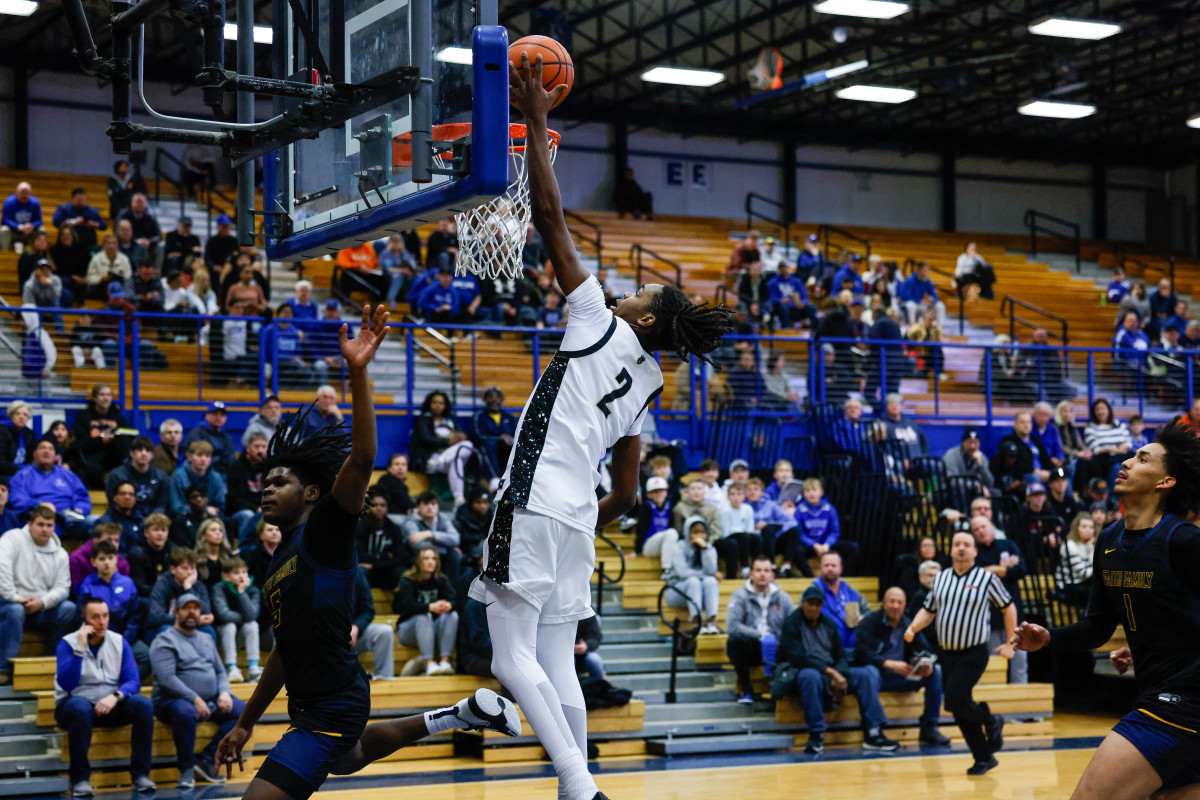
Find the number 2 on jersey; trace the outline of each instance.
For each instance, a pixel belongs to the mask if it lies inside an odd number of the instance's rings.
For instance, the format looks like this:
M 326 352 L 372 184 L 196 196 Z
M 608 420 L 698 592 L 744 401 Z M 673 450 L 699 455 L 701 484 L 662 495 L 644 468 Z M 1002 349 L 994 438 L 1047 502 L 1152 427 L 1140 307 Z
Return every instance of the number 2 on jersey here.
M 633 383 L 632 378 L 627 369 L 622 368 L 620 372 L 615 378 L 618 384 L 617 388 L 605 395 L 596 405 L 603 412 L 606 417 L 610 416 L 611 412 L 609 406 L 614 401 L 624 396 L 631 390 Z

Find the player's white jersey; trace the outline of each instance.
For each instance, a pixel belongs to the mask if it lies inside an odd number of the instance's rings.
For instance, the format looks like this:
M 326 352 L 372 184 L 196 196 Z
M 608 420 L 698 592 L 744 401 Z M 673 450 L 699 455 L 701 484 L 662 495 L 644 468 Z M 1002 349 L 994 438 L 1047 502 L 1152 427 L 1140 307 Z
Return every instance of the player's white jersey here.
M 502 508 L 522 508 L 554 518 L 581 531 L 594 532 L 599 507 L 595 490 L 601 478 L 599 466 L 607 450 L 623 437 L 639 434 L 649 405 L 663 390 L 663 377 L 654 356 L 643 349 L 631 326 L 606 308 L 603 292 L 595 278 L 591 276 L 568 297 L 569 318 L 562 345 L 541 376 L 519 420 L 515 440 L 497 498 L 497 518 L 493 523 L 491 538 L 498 538 Z

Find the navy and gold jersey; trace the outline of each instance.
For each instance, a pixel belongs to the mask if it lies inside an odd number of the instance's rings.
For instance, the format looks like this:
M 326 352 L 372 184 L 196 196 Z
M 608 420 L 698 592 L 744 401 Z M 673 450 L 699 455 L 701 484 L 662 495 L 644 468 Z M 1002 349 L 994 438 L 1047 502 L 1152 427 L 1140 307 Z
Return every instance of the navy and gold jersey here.
M 306 523 L 287 536 L 274 555 L 262 592 L 270 614 L 277 649 L 282 661 L 290 714 L 294 717 L 318 713 L 319 708 L 363 685 L 363 672 L 349 638 L 353 615 L 353 591 L 358 567 L 353 548 L 353 533 L 359 514 L 344 511 L 331 496 L 326 495 L 314 506 Z M 338 569 L 321 564 L 312 553 L 313 536 L 331 537 L 331 541 L 350 543 L 345 558 L 350 568 Z M 337 723 L 337 714 L 331 714 L 332 719 L 315 721 L 323 726 Z
M 1167 515 L 1149 531 L 1127 531 L 1121 521 L 1106 529 L 1097 541 L 1094 558 L 1093 586 L 1088 611 L 1089 622 L 1100 622 L 1112 631 L 1118 622 L 1124 627 L 1133 659 L 1137 694 L 1136 710 L 1192 733 L 1200 732 L 1200 577 L 1191 569 L 1200 556 L 1200 530 L 1178 517 Z

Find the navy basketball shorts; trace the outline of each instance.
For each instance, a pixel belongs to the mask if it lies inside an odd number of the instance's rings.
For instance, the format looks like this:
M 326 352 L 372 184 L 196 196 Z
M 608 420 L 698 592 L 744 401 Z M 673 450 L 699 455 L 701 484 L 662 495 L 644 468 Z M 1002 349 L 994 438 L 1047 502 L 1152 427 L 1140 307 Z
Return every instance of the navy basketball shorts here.
M 281 789 L 294 800 L 305 800 L 320 788 L 334 765 L 356 745 L 367 723 L 370 711 L 369 685 L 364 674 L 360 680 L 344 694 L 312 706 L 290 710 L 291 725 L 272 750 L 257 773 L 257 777 Z
M 1138 709 L 1129 713 L 1114 726 L 1113 731 L 1129 741 L 1147 760 L 1163 781 L 1160 791 L 1168 791 L 1200 782 L 1200 736 L 1197 732 L 1169 722 L 1148 712 Z

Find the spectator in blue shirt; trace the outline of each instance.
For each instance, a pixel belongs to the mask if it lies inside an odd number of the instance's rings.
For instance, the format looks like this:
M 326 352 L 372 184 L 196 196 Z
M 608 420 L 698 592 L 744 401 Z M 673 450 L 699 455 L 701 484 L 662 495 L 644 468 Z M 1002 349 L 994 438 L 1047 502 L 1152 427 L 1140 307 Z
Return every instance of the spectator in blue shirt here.
M 768 280 L 768 294 L 771 306 L 770 312 L 773 319 L 777 320 L 777 325 L 799 327 L 806 321 L 811 328 L 816 324 L 816 309 L 811 304 L 803 281 L 791 272 L 791 268 L 786 262 L 780 261 L 776 275 Z
M 209 443 L 212 447 L 212 468 L 223 475 L 236 459 L 237 453 L 231 436 L 222 429 L 229 418 L 224 401 L 215 401 L 210 403 L 205 413 L 204 422 L 191 430 L 183 440 L 182 446 L 187 449 L 193 442 L 200 441 Z
M 292 322 L 294 309 L 287 302 L 277 308 L 274 323 L 266 329 L 262 341 L 268 363 L 277 371 L 279 388 L 302 388 L 313 385 L 316 381 L 312 368 L 304 358 L 304 349 L 300 333 Z
M 302 320 L 317 320 L 319 315 L 317 303 L 312 299 L 313 284 L 307 280 L 300 280 L 294 285 L 295 295 L 284 302 L 291 309 L 293 317 L 297 320 L 297 325 Z
M 1113 270 L 1113 280 L 1108 284 L 1107 291 L 1107 302 L 1110 304 L 1119 304 L 1124 297 L 1131 289 L 1131 284 L 1126 278 L 1126 274 L 1122 268 L 1118 267 Z
M 864 283 L 859 271 L 863 258 L 857 254 L 853 254 L 849 262 L 844 264 L 835 272 L 831 284 L 831 294 L 836 295 L 845 288 L 849 288 L 856 297 L 864 294 Z M 843 285 L 848 281 L 850 282 L 850 286 Z
M 811 577 L 812 573 L 807 560 L 814 556 L 819 558 L 830 552 L 838 552 L 851 571 L 858 554 L 858 547 L 854 542 L 840 540 L 841 533 L 838 512 L 824 495 L 822 481 L 818 478 L 808 478 L 803 483 L 803 496 L 795 507 L 794 516 L 799 525 L 798 532 L 787 560 L 794 564 L 805 577 Z
M 14 241 L 29 245 L 39 233 L 44 233 L 42 211 L 40 201 L 33 195 L 31 185 L 26 182 L 20 182 L 17 186 L 14 194 L 5 199 L 0 209 L 0 250 L 10 250 Z
M 211 468 L 213 453 L 212 445 L 206 441 L 198 440 L 192 442 L 187 449 L 185 463 L 177 468 L 171 477 L 169 492 L 169 512 L 172 517 L 185 516 L 190 512 L 186 498 L 187 490 L 192 486 L 202 486 L 211 504 L 208 509 L 209 516 L 220 516 L 225 503 L 227 487 L 225 477 Z
M 557 290 L 551 289 L 544 298 L 544 305 L 538 312 L 535 326 L 540 329 L 560 329 L 565 327 L 567 319 L 566 309 L 562 308 L 562 296 Z
M 131 577 L 121 574 L 118 570 L 118 548 L 110 541 L 104 540 L 92 544 L 91 563 L 96 571 L 84 578 L 76 591 L 78 605 L 85 606 L 87 598 L 92 597 L 102 600 L 108 605 L 110 617 L 109 627 L 131 642 L 136 642 L 139 635 L 140 611 L 138 590 Z
M 77 241 L 90 251 L 97 246 L 97 230 L 107 230 L 107 224 L 96 208 L 88 205 L 85 189 L 81 188 L 72 189 L 71 201 L 58 206 L 52 217 L 53 224 L 59 228 L 70 226 L 75 232 Z
M 457 294 L 461 310 L 465 314 L 470 315 L 470 321 L 479 322 L 489 320 L 492 315 L 491 309 L 483 306 L 480 284 L 477 278 L 472 274 L 452 275 L 451 286 Z
M 937 290 L 930 278 L 931 268 L 927 263 L 921 262 L 914 273 L 901 283 L 900 298 L 906 311 L 908 322 L 914 323 L 930 310 L 935 311 L 939 325 L 944 331 L 946 326 L 944 303 L 940 301 Z
M 83 605 L 83 625 L 77 632 L 66 635 L 57 643 L 55 687 L 55 721 L 66 731 L 70 760 L 68 774 L 74 797 L 90 797 L 95 793 L 89 782 L 91 769 L 88 759 L 93 727 L 114 728 L 132 725 L 130 756 L 130 773 L 137 792 L 153 792 L 156 787 L 149 777 L 153 731 L 153 708 L 150 699 L 140 694 L 140 676 L 130 642 L 109 627 L 109 610 L 105 601 L 90 597 Z
M 32 462 L 20 469 L 12 479 L 10 485 L 11 496 L 10 501 L 14 511 L 19 515 L 42 503 L 50 503 L 61 517 L 67 517 L 59 526 L 58 532 L 61 537 L 65 533 L 72 538 L 87 539 L 85 519 L 92 511 L 92 504 L 88 490 L 78 476 L 70 470 L 57 464 L 58 455 L 53 441 L 41 440 L 35 448 Z M 63 512 L 75 512 L 69 515 Z
M 797 524 L 795 518 L 776 503 L 765 496 L 763 480 L 751 477 L 745 484 L 746 503 L 754 513 L 755 526 L 763 540 L 763 554 L 773 560 L 782 537 L 796 530 Z M 780 569 L 780 577 L 791 577 L 792 571 L 790 563 L 785 562 Z
M 1157 321 L 1161 324 L 1175 310 L 1178 299 L 1173 290 L 1170 279 L 1164 277 L 1158 282 L 1156 290 L 1149 295 L 1149 300 L 1151 315 L 1151 319 Z
M 824 271 L 827 261 L 819 246 L 819 238 L 815 233 L 806 238 L 804 248 L 799 255 L 797 269 L 797 275 L 804 281 L 813 278 L 819 279 Z
M 1189 322 L 1188 316 L 1189 308 L 1187 301 L 1181 300 L 1177 300 L 1174 306 L 1172 315 L 1168 317 L 1159 327 L 1164 330 L 1174 324 L 1181 333 L 1187 329 Z
M 463 310 L 459 294 L 452 286 L 452 269 L 447 266 L 438 270 L 437 283 L 422 292 L 419 302 L 420 310 L 427 322 L 471 322 L 471 316 Z
M 1032 429 L 1029 435 L 1035 443 L 1040 446 L 1040 450 L 1049 458 L 1050 464 L 1044 465 L 1048 470 L 1058 466 L 1064 468 L 1069 478 L 1073 481 L 1074 467 L 1073 463 L 1069 465 L 1067 456 L 1061 444 L 1057 429 L 1053 422 L 1053 408 L 1047 402 L 1039 402 L 1034 407 L 1032 415 Z
M 9 495 L 9 487 L 0 481 L 0 536 L 7 532 L 21 527 L 21 524 L 15 512 L 8 507 Z
M 824 603 L 822 614 L 829 618 L 837 628 L 843 643 L 847 648 L 853 648 L 855 629 L 862 618 L 870 612 L 868 602 L 857 590 L 842 580 L 843 568 L 841 556 L 835 551 L 831 550 L 822 556 L 820 563 L 821 574 L 812 584 L 824 592 Z
M 483 397 L 485 408 L 476 413 L 472 419 L 469 434 L 471 440 L 476 446 L 476 451 L 480 454 L 489 478 L 493 481 L 497 480 L 505 469 L 514 440 L 518 418 L 504 409 L 504 397 L 500 387 L 492 386 L 485 390 Z
M 1113 339 L 1113 348 L 1116 365 L 1138 370 L 1143 366 L 1146 360 L 1146 352 L 1150 346 L 1150 340 L 1145 331 L 1141 330 L 1137 313 L 1132 311 L 1126 311 L 1122 317 L 1120 325 Z

